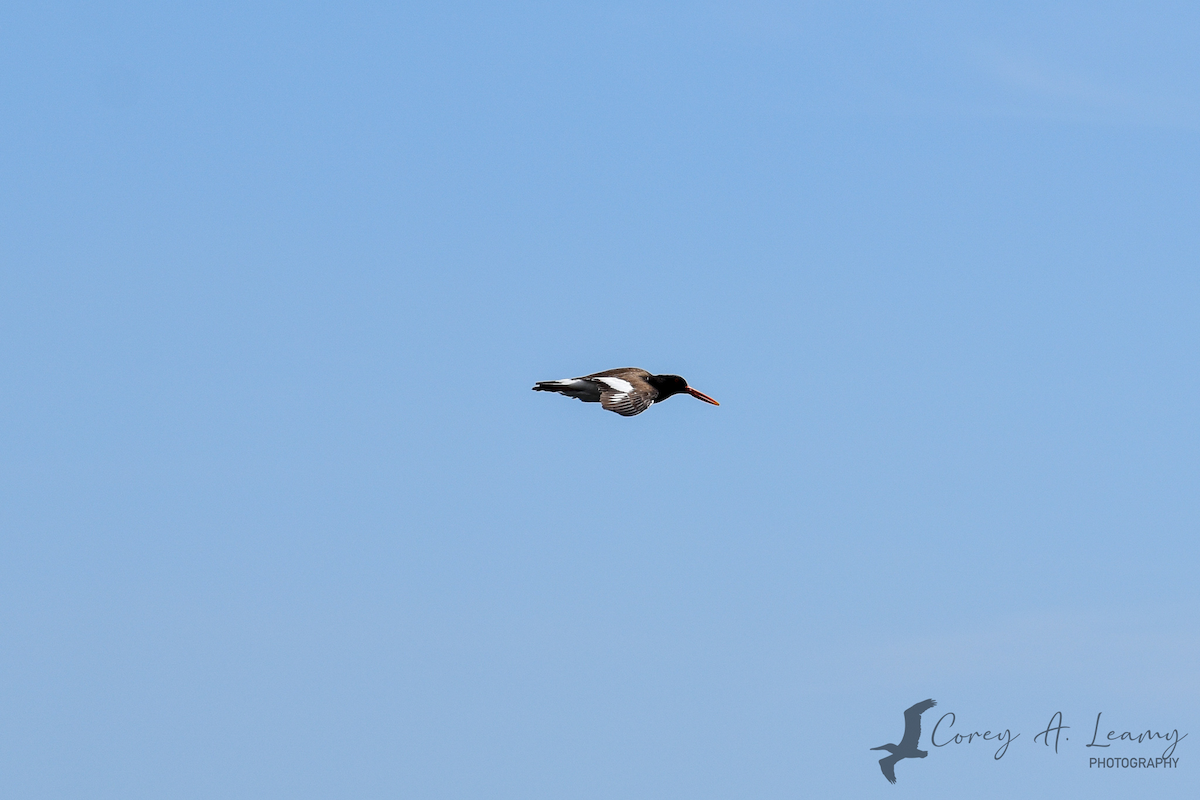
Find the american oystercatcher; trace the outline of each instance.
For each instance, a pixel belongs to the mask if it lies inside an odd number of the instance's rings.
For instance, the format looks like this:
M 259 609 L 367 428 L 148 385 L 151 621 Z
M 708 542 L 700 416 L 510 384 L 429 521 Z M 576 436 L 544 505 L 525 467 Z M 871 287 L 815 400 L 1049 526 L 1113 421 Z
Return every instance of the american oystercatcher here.
M 638 415 L 656 402 L 660 402 L 676 394 L 685 393 L 714 405 L 720 405 L 716 400 L 688 386 L 685 379 L 677 375 L 655 375 L 638 368 L 619 368 L 596 373 L 578 378 L 539 382 L 533 387 L 533 391 L 546 391 L 555 392 L 587 402 L 600 402 L 605 409 L 624 416 Z

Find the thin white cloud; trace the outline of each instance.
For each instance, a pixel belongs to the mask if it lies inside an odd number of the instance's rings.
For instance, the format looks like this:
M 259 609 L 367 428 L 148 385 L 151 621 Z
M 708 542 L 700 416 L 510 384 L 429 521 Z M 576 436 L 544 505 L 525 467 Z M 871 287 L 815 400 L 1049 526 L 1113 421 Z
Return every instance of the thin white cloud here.
M 984 71 L 1010 103 L 1010 109 L 1034 116 L 1048 116 L 1107 124 L 1178 128 L 1200 130 L 1200 102 L 1154 89 L 1106 82 L 1079 69 L 1062 68 L 1027 56 L 992 53 L 984 58 Z

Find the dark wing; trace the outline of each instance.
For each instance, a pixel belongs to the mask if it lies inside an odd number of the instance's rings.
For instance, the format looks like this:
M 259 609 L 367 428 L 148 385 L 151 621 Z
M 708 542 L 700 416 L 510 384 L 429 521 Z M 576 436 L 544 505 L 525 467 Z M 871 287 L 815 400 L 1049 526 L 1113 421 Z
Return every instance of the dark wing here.
M 633 416 L 641 413 L 650 407 L 658 396 L 658 391 L 635 374 L 624 377 L 599 375 L 591 379 L 604 387 L 600 400 L 604 408 L 624 416 Z
M 584 376 L 584 379 L 592 380 L 605 377 L 615 377 L 630 381 L 642 380 L 643 381 L 652 374 L 647 371 L 639 368 L 627 367 L 602 371 Z
M 933 699 L 928 699 L 910 707 L 904 712 L 905 726 L 903 737 L 898 747 L 902 750 L 917 749 L 921 730 L 921 714 L 937 704 Z
M 648 395 L 636 393 L 612 392 L 604 392 L 601 397 L 601 403 L 604 408 L 624 416 L 633 416 L 641 413 L 650 407 L 654 401 Z
M 886 779 L 892 784 L 896 783 L 894 768 L 895 763 L 900 760 L 898 756 L 894 755 L 889 756 L 879 760 L 881 770 Z

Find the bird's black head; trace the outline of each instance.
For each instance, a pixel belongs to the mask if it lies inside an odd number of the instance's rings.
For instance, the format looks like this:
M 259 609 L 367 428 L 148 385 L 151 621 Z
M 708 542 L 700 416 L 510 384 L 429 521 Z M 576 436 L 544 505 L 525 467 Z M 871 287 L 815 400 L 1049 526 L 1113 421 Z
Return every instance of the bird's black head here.
M 658 392 L 658 397 L 655 402 L 660 402 L 673 395 L 686 392 L 688 385 L 686 380 L 680 376 L 667 374 L 668 375 L 652 375 L 647 378 L 647 382 L 651 384 Z
M 676 394 L 683 393 L 689 394 L 713 405 L 720 405 L 715 400 L 689 386 L 686 380 L 680 376 L 667 374 L 668 375 L 651 375 L 646 380 L 659 392 L 655 402 L 660 402 Z

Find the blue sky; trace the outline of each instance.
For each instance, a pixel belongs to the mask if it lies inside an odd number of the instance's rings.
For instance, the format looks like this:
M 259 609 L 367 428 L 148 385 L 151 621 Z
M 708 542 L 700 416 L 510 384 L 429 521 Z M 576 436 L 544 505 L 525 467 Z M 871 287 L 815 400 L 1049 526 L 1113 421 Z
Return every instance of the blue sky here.
M 0 794 L 15 797 L 791 798 L 809 796 L 1195 796 L 1200 728 L 1200 592 L 1196 589 L 1200 290 L 1200 11 L 1192 4 L 722 4 L 604 4 L 294 4 L 44 4 L 0 9 L 0 470 Z M 529 389 L 531 383 L 624 365 L 683 375 L 722 407 L 679 397 L 632 419 Z M 1089 770 L 1084 746 L 1098 712 L 1106 729 L 1180 731 L 1178 770 Z M 895 788 L 883 781 L 870 748 L 901 737 L 903 708 L 929 696 L 923 761 L 901 761 Z M 1001 761 L 981 744 L 929 747 L 928 730 L 947 711 L 957 727 L 1020 733 Z M 1072 729 L 1057 755 L 1034 738 L 1057 710 Z M 1124 743 L 1104 755 L 1157 756 L 1163 748 Z

